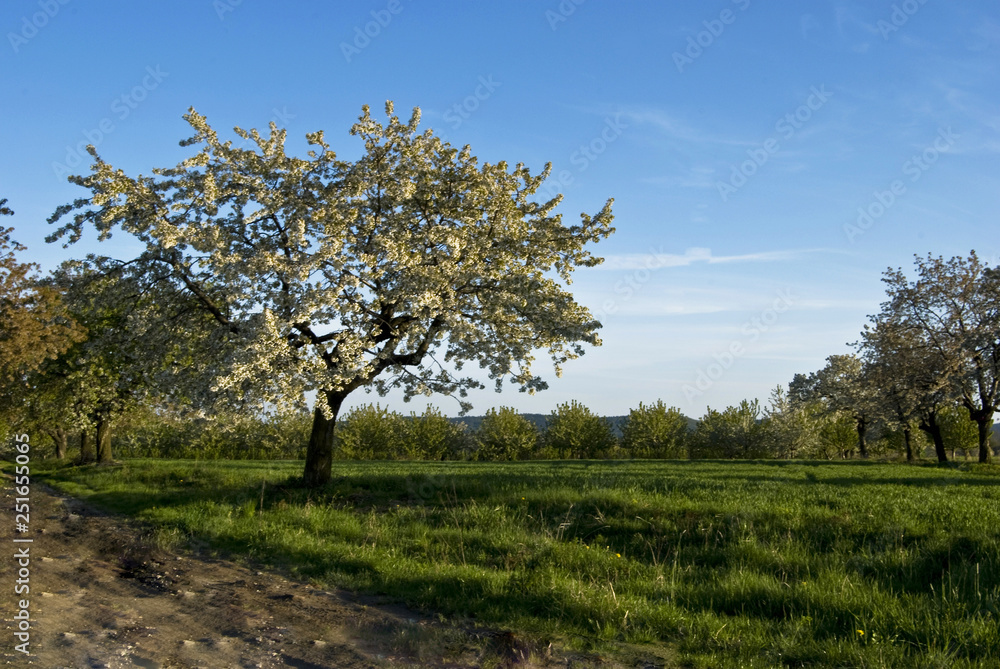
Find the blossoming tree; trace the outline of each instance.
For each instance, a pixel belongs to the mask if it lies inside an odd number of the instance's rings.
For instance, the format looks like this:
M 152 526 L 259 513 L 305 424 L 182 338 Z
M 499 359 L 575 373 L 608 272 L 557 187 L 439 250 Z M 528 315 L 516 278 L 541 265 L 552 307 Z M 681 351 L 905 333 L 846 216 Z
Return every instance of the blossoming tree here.
M 338 159 L 320 132 L 308 134 L 308 159 L 285 154 L 285 131 L 271 124 L 269 136 L 236 128 L 249 149 L 220 140 L 205 118 L 192 109 L 184 116 L 196 133 L 181 145 L 200 145 L 200 151 L 175 167 L 154 170 L 152 176 L 131 177 L 100 159 L 91 146 L 92 174 L 69 178 L 91 194 L 56 210 L 49 222 L 70 218 L 48 239 L 76 241 L 91 224 L 105 240 L 117 226 L 145 244 L 145 251 L 128 264 L 173 285 L 216 322 L 217 335 L 199 338 L 206 397 L 256 402 L 259 408 L 301 405 L 310 391 L 317 397 L 304 475 L 307 485 L 321 485 L 330 480 L 335 419 L 347 395 L 365 386 L 382 393 L 400 387 L 407 397 L 438 392 L 465 397 L 468 389 L 483 387 L 476 378 L 458 376 L 465 363 L 478 362 L 500 389 L 505 378 L 529 393 L 547 386 L 531 367 L 537 350 L 546 350 L 559 374 L 563 363 L 582 354 L 584 344 L 599 345 L 598 322 L 565 288 L 575 268 L 602 262 L 583 248 L 613 233 L 610 199 L 594 217 L 582 213 L 578 225 L 564 225 L 555 210 L 561 197 L 540 203 L 531 199 L 550 171 L 550 165 L 534 177 L 523 164 L 479 164 L 467 146 L 458 151 L 428 131 L 418 132 L 419 110 L 403 123 L 386 103 L 387 124 L 376 122 L 366 105 L 350 133 L 363 139 L 365 151 L 355 162 Z

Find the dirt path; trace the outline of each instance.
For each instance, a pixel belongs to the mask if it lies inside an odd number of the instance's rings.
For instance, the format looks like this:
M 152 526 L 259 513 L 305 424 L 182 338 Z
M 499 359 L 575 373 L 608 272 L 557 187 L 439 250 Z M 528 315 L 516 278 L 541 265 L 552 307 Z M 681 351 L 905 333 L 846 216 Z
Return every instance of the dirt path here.
M 0 516 L 0 600 L 4 622 L 0 653 L 7 665 L 52 668 L 186 668 L 291 667 L 306 669 L 412 666 L 424 667 L 537 666 L 606 666 L 597 658 L 547 657 L 547 651 L 528 653 L 526 645 L 508 634 L 497 634 L 448 626 L 407 610 L 344 593 L 326 591 L 222 560 L 156 550 L 144 541 L 141 530 L 120 517 L 106 515 L 73 498 L 64 497 L 37 483 L 32 484 L 30 533 L 31 544 L 13 544 L 13 493 L 9 480 L 3 480 L 5 513 Z M 15 650 L 13 615 L 22 596 L 13 594 L 18 567 L 14 552 L 26 545 L 30 545 L 31 658 Z

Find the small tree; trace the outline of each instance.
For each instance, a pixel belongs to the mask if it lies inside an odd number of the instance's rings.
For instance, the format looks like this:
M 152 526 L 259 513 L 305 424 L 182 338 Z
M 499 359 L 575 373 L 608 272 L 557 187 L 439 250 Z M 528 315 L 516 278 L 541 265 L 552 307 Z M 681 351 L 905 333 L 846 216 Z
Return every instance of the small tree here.
M 856 354 L 828 356 L 826 367 L 808 376 L 797 374 L 790 385 L 790 395 L 796 401 L 821 400 L 829 413 L 848 413 L 854 418 L 858 450 L 862 458 L 868 458 L 867 441 L 867 430 L 878 418 L 879 406 L 876 393 L 865 377 L 862 360 Z
M 819 434 L 822 418 L 818 413 L 815 404 L 793 402 L 780 385 L 773 390 L 769 399 L 769 404 L 764 413 L 768 443 L 766 450 L 776 457 L 783 458 L 810 457 L 818 450 Z
M 691 458 L 735 458 L 746 459 L 768 457 L 768 438 L 759 401 L 755 399 L 751 403 L 745 400 L 738 406 L 729 406 L 721 413 L 708 407 L 692 436 Z
M 953 458 L 956 450 L 961 450 L 967 459 L 969 452 L 976 452 L 979 446 L 979 435 L 976 422 L 969 420 L 967 410 L 963 407 L 945 406 L 938 415 L 938 421 L 945 446 L 951 451 Z
M 345 415 L 339 425 L 336 433 L 337 455 L 340 459 L 362 460 L 383 459 L 395 459 L 406 453 L 405 417 L 380 406 L 370 404 L 354 408 Z
M 912 425 L 906 430 L 895 422 L 888 422 L 884 427 L 879 440 L 882 451 L 886 453 L 902 454 L 910 463 L 920 458 L 927 447 L 932 445 L 926 434 Z
M 473 437 L 476 448 L 476 460 L 504 461 L 529 459 L 537 447 L 540 435 L 537 426 L 511 407 L 500 407 L 487 411 Z
M 573 400 L 558 406 L 549 417 L 543 437 L 543 456 L 547 458 L 570 459 L 581 459 L 601 457 L 609 453 L 615 447 L 617 442 L 611 427 L 605 418 L 595 415 L 584 405 Z
M 853 414 L 845 411 L 831 412 L 825 409 L 821 415 L 821 421 L 819 433 L 820 439 L 820 446 L 817 456 L 824 459 L 847 458 L 854 456 L 858 446 L 857 422 Z
M 678 458 L 687 455 L 689 431 L 688 420 L 677 407 L 668 407 L 659 399 L 655 404 L 647 405 L 640 403 L 638 408 L 630 411 L 622 427 L 621 448 L 629 458 Z
M 464 423 L 456 424 L 443 415 L 438 409 L 428 406 L 422 414 L 411 413 L 410 419 L 403 421 L 403 457 L 415 460 L 438 460 L 461 457 L 467 452 L 469 437 Z

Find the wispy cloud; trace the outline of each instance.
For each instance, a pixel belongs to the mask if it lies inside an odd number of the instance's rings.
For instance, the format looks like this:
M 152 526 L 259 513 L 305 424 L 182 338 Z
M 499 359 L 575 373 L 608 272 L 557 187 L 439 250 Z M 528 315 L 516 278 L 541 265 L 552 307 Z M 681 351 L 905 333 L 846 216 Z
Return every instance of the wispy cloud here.
M 716 170 L 706 167 L 696 167 L 683 174 L 673 175 L 643 177 L 639 179 L 640 183 L 662 187 L 687 188 L 716 188 Z
M 752 146 L 753 142 L 742 139 L 709 133 L 692 126 L 670 114 L 660 110 L 652 108 L 639 107 L 637 108 L 627 108 L 621 111 L 622 117 L 634 124 L 651 126 L 668 137 L 675 140 L 699 144 L 713 144 L 727 146 Z
M 673 267 L 685 267 L 700 263 L 711 264 L 758 262 L 778 262 L 792 260 L 810 253 L 827 252 L 827 249 L 807 249 L 770 251 L 736 255 L 720 256 L 713 255 L 711 249 L 702 247 L 688 248 L 683 254 L 674 254 L 658 252 L 629 254 L 616 254 L 605 256 L 605 262 L 593 269 L 616 270 L 657 269 Z

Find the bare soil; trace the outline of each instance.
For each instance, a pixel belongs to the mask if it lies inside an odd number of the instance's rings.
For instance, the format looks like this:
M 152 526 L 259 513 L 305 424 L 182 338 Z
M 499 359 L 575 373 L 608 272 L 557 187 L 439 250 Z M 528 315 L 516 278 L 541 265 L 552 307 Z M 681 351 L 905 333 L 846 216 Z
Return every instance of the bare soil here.
M 28 534 L 14 534 L 13 492 L 5 479 L 0 540 L 0 600 L 4 618 L 0 655 L 8 666 L 128 669 L 291 667 L 303 669 L 390 667 L 621 667 L 598 656 L 569 653 L 529 643 L 512 634 L 446 622 L 369 597 L 323 589 L 192 551 L 176 552 L 156 548 L 142 527 L 33 482 L 31 493 L 31 522 Z M 16 650 L 14 615 L 22 598 L 30 600 L 30 657 Z M 30 594 L 14 594 L 18 565 L 13 553 L 30 545 Z M 32 544 L 12 543 L 14 538 L 33 538 Z

